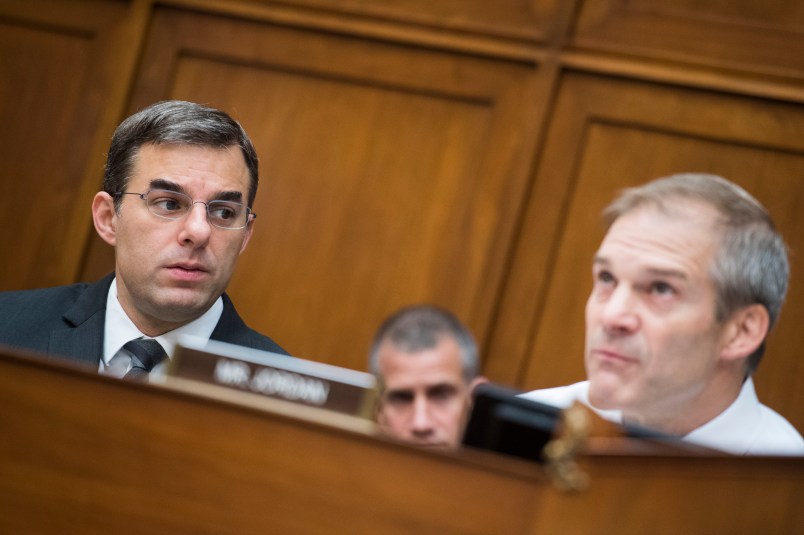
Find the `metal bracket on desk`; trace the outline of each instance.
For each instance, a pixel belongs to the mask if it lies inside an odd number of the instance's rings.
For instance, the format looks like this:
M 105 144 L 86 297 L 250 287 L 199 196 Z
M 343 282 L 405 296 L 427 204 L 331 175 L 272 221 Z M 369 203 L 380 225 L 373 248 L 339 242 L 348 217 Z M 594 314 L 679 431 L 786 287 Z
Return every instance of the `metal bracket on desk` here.
M 589 483 L 589 476 L 582 471 L 576 462 L 577 455 L 583 448 L 590 433 L 591 425 L 591 420 L 588 410 L 579 404 L 576 404 L 563 411 L 561 428 L 557 436 L 544 447 L 543 454 L 546 460 L 546 470 L 554 485 L 560 490 L 568 492 L 577 492 L 585 490 Z

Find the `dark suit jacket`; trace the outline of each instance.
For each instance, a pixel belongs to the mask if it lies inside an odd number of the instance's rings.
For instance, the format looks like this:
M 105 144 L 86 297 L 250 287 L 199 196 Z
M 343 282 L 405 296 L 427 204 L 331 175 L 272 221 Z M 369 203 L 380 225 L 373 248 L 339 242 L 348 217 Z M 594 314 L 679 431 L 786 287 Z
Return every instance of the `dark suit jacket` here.
M 41 289 L 0 293 L 0 344 L 6 345 L 80 362 L 98 368 L 103 349 L 107 294 L 115 274 L 111 274 L 94 283 L 81 283 L 65 286 Z M 210 339 L 282 354 L 288 354 L 271 339 L 249 328 L 238 315 L 229 297 L 224 293 L 222 315 Z

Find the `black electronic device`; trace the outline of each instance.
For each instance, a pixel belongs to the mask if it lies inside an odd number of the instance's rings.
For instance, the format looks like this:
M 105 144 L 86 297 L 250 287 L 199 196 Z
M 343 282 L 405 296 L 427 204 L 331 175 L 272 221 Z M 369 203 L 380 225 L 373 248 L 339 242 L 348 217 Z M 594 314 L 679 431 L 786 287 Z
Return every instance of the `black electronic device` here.
M 556 407 L 532 400 L 517 397 L 520 391 L 493 384 L 481 384 L 474 390 L 474 404 L 466 425 L 462 442 L 464 446 L 473 447 L 542 462 L 542 449 L 552 438 L 560 421 L 562 410 Z
M 544 463 L 542 450 L 555 435 L 562 418 L 563 409 L 537 401 L 520 397 L 521 391 L 490 383 L 478 385 L 474 392 L 474 405 L 469 416 L 462 441 L 462 445 L 496 452 Z M 646 440 L 654 445 L 681 451 L 706 452 L 705 448 L 685 444 L 677 437 L 632 424 L 617 424 L 623 438 Z

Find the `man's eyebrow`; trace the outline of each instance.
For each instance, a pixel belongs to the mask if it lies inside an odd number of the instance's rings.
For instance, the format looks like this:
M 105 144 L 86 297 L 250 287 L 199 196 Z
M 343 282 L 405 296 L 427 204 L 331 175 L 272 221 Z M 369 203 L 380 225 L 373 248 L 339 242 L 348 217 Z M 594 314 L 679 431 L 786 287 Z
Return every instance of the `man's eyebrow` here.
M 187 193 L 182 186 L 172 181 L 162 178 L 155 178 L 150 181 L 149 186 L 150 189 L 160 189 L 183 193 Z
M 229 201 L 235 202 L 242 203 L 243 197 L 242 193 L 238 191 L 220 191 L 216 193 L 213 197 L 214 200 Z
M 647 274 L 653 277 L 666 278 L 672 278 L 676 279 L 687 280 L 689 277 L 687 273 L 678 269 L 668 268 L 649 267 L 644 270 Z M 611 263 L 608 259 L 599 255 L 595 255 L 593 262 L 593 265 L 605 267 L 609 267 Z
M 382 392 L 382 397 L 385 399 L 412 400 L 415 396 L 413 389 L 390 389 Z
M 673 278 L 677 279 L 686 280 L 689 278 L 687 273 L 679 270 L 673 269 L 650 268 L 646 271 L 652 276 L 662 278 Z
M 448 382 L 439 383 L 427 386 L 426 391 L 429 392 L 442 391 L 447 390 L 452 391 L 457 390 L 457 386 L 455 384 Z
M 387 389 L 386 388 L 385 393 L 412 393 L 414 389 L 410 388 L 390 388 L 392 389 Z
M 160 189 L 188 194 L 186 190 L 181 185 L 169 180 L 162 178 L 156 178 L 150 181 L 149 186 L 150 189 Z M 223 191 L 219 191 L 212 196 L 212 200 L 216 200 L 238 202 L 242 202 L 243 196 L 242 192 L 231 190 L 227 190 Z

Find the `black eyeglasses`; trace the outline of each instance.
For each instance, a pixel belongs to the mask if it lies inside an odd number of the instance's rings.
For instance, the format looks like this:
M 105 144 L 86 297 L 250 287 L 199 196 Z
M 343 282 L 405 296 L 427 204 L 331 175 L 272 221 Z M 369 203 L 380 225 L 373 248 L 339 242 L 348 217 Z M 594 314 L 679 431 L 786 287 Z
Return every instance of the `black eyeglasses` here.
M 206 207 L 208 223 L 220 229 L 235 230 L 245 228 L 256 216 L 247 205 L 231 201 L 215 200 L 209 202 L 195 201 L 188 195 L 180 192 L 160 189 L 151 189 L 144 193 L 126 192 L 117 192 L 114 196 L 127 195 L 135 195 L 144 200 L 149 211 L 156 216 L 171 220 L 179 220 L 188 215 L 196 203 L 203 203 Z

